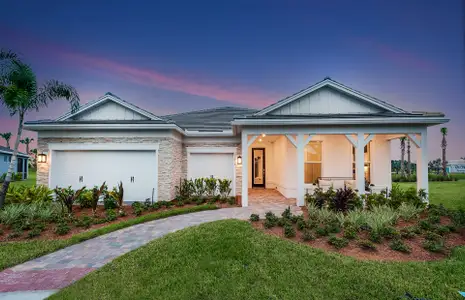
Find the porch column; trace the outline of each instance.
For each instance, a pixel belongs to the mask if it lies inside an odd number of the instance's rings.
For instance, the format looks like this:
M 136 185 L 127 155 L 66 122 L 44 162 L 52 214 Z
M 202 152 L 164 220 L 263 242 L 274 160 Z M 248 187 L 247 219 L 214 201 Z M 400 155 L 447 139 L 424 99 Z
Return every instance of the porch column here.
M 357 188 L 360 195 L 365 193 L 365 186 L 364 165 L 364 152 L 365 140 L 364 133 L 358 133 L 357 141 L 356 154 L 356 188 Z
M 427 203 L 429 203 L 429 194 L 428 171 L 428 162 L 427 139 L 427 129 L 425 128 L 421 133 L 421 140 L 417 142 L 418 144 L 417 149 L 417 189 L 418 191 L 422 189 L 426 192 L 427 198 Z M 417 145 L 416 143 L 415 143 L 413 144 Z
M 304 134 L 298 134 L 297 137 L 297 200 L 297 205 L 299 206 L 303 206 L 305 205 L 305 201 L 304 178 L 304 151 L 305 143 Z
M 248 205 L 248 136 L 246 132 L 242 131 L 241 136 L 241 144 L 242 166 L 242 190 L 241 197 L 242 207 L 247 207 Z

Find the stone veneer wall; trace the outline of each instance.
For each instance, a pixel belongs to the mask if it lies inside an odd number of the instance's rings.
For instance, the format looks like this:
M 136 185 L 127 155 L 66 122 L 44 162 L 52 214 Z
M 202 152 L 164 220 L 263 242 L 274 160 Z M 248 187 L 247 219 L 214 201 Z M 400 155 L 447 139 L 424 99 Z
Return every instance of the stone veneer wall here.
M 51 143 L 159 143 L 158 170 L 158 200 L 172 200 L 175 196 L 175 186 L 179 184 L 179 180 L 183 174 L 182 169 L 182 145 L 181 141 L 168 137 L 164 138 L 154 137 L 120 137 L 116 138 L 38 138 L 38 152 L 48 152 L 48 144 Z M 37 175 L 37 184 L 48 185 L 49 178 L 49 163 L 44 164 L 38 164 Z
M 187 147 L 236 147 L 237 151 L 236 155 L 241 155 L 241 143 L 224 143 L 202 142 L 197 142 L 191 141 L 189 142 L 184 142 L 182 149 L 182 178 L 187 178 Z M 236 172 L 236 191 L 235 195 L 241 195 L 242 191 L 242 167 L 235 164 Z

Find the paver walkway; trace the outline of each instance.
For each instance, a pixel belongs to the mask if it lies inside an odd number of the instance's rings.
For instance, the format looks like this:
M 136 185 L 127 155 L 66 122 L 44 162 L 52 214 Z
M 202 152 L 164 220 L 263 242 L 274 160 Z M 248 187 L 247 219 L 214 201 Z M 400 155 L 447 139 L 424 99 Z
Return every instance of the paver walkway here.
M 80 278 L 113 260 L 117 257 L 148 243 L 152 240 L 178 230 L 208 222 L 231 218 L 242 219 L 248 219 L 251 213 L 258 213 L 262 218 L 268 210 L 280 215 L 287 206 L 283 204 L 274 203 L 266 205 L 254 205 L 244 208 L 230 208 L 186 214 L 152 221 L 123 229 L 77 244 L 13 267 L 0 273 L 0 299 L 8 299 L 9 292 L 26 291 L 40 291 L 57 290 L 69 285 Z M 292 210 L 295 215 L 301 213 L 301 208 L 293 206 Z M 29 295 L 26 299 L 32 299 Z

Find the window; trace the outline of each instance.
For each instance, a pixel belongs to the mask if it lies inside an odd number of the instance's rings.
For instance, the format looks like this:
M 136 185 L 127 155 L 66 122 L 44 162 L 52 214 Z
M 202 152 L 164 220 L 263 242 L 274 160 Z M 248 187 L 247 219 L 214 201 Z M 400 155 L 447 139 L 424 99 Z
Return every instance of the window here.
M 4 158 L 4 162 L 7 162 L 7 156 L 2 157 Z
M 364 168 L 365 180 L 369 183 L 370 183 L 371 177 L 371 153 L 370 148 L 371 142 L 370 142 L 365 146 L 364 151 Z M 353 164 L 353 179 L 356 179 L 356 151 L 355 147 L 352 148 Z
M 322 141 L 311 141 L 304 147 L 304 163 L 305 161 L 304 170 L 304 183 L 309 184 L 316 182 L 321 175 L 322 159 Z

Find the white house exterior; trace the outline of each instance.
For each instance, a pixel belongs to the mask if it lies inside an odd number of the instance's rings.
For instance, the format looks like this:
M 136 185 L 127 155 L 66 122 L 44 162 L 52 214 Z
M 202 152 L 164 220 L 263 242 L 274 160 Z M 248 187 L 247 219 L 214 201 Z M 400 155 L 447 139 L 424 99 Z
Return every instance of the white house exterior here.
M 313 188 L 314 182 L 324 185 L 329 183 L 337 187 L 350 185 L 361 193 L 365 193 L 365 179 L 374 189 L 391 188 L 390 140 L 406 135 L 418 150 L 417 172 L 418 188 L 428 190 L 428 178 L 427 127 L 448 122 L 442 113 L 409 112 L 352 89 L 326 77 L 324 80 L 261 110 L 243 108 L 223 107 L 163 116 L 156 116 L 109 93 L 95 101 L 84 105 L 76 113 L 68 113 L 55 120 L 26 122 L 26 129 L 38 131 L 38 151 L 47 155 L 47 162 L 38 166 L 37 182 L 50 186 L 94 186 L 106 181 L 110 186 L 121 180 L 125 187 L 125 200 L 132 201 L 150 198 L 157 200 L 172 200 L 175 195 L 175 186 L 184 178 L 210 177 L 229 178 L 233 183 L 233 195 L 240 196 L 243 207 L 249 205 L 249 189 L 256 188 L 276 189 L 287 198 L 296 198 L 296 205 L 303 205 L 306 190 Z

